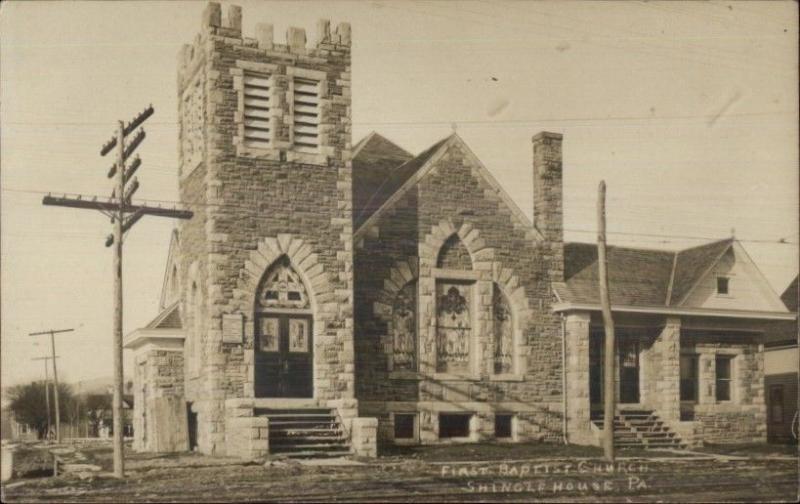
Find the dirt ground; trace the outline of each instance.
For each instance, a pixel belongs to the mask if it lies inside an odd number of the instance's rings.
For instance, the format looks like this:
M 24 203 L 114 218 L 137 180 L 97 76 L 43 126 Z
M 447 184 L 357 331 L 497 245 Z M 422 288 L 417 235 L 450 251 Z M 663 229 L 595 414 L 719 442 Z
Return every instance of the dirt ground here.
M 465 502 L 560 501 L 622 501 L 639 502 L 662 501 L 795 501 L 798 494 L 798 467 L 795 447 L 746 446 L 726 448 L 725 453 L 717 457 L 708 449 L 693 453 L 648 452 L 645 459 L 640 453 L 621 451 L 617 464 L 610 466 L 600 460 L 598 450 L 537 444 L 407 448 L 387 451 L 377 460 L 347 462 L 354 465 L 311 465 L 279 460 L 258 464 L 192 454 L 153 455 L 129 454 L 126 479 L 118 480 L 105 476 L 82 480 L 74 476 L 16 478 L 3 487 L 3 502 L 207 502 L 216 501 L 313 502 L 322 501 Z M 111 454 L 108 446 L 89 449 L 92 461 L 110 470 Z

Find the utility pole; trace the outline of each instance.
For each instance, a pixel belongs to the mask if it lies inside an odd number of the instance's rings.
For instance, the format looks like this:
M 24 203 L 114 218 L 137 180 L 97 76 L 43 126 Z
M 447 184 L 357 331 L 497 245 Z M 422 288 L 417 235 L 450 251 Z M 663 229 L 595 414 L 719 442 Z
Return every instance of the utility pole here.
M 53 368 L 54 384 L 55 413 L 56 427 L 56 439 L 59 444 L 61 442 L 60 425 L 59 394 L 59 387 L 56 362 L 55 347 L 55 340 L 54 338 L 55 334 L 75 331 L 72 327 L 68 329 L 64 329 L 56 330 L 52 329 L 45 331 L 29 333 L 29 336 L 35 336 L 49 334 L 51 341 L 51 351 Z
M 49 396 L 49 374 L 48 370 L 47 361 L 53 358 L 49 356 L 41 357 L 30 359 L 34 361 L 40 360 L 44 360 L 45 382 L 44 380 L 45 393 L 46 411 L 47 419 L 46 423 L 47 427 L 45 438 L 49 434 L 51 427 L 51 416 Z
M 114 296 L 113 335 L 114 390 L 113 399 L 113 453 L 114 477 L 124 478 L 122 397 L 123 399 L 123 365 L 122 361 L 123 319 L 122 273 L 123 237 L 143 215 L 149 215 L 182 219 L 189 219 L 194 215 L 190 211 L 132 204 L 131 199 L 139 187 L 139 183 L 134 174 L 141 164 L 138 154 L 126 169 L 125 163 L 145 138 L 145 132 L 140 128 L 126 145 L 126 137 L 132 133 L 154 113 L 153 107 L 149 106 L 126 125 L 119 120 L 116 134 L 100 149 L 100 155 L 104 156 L 117 147 L 117 159 L 108 172 L 108 179 L 114 179 L 114 188 L 108 201 L 98 201 L 97 197 L 90 199 L 45 196 L 43 200 L 44 205 L 97 210 L 109 217 L 114 227 L 113 234 L 108 236 L 105 243 L 106 247 L 114 246 L 113 265 Z
M 609 299 L 606 248 L 606 220 L 605 203 L 606 189 L 605 182 L 601 181 L 599 185 L 597 214 L 598 222 L 598 258 L 600 295 L 604 325 L 605 344 L 604 367 L 604 434 L 603 438 L 604 454 L 608 462 L 613 462 L 615 457 L 614 452 L 614 438 L 615 408 L 616 404 L 615 391 L 615 341 L 614 324 Z

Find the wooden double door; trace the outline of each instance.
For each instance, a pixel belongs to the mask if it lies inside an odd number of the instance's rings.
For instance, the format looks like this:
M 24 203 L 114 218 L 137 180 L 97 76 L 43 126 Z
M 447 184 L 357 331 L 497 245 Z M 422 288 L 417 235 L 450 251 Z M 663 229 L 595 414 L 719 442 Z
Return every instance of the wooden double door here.
M 313 342 L 312 319 L 310 315 L 296 314 L 259 313 L 256 317 L 255 352 L 254 364 L 255 368 L 254 392 L 256 397 L 313 398 Z

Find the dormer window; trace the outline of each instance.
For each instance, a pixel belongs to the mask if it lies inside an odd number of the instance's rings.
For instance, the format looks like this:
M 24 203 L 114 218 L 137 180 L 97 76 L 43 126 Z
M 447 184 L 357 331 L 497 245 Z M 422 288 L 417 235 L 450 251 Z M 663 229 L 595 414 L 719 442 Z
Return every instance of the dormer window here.
M 717 277 L 717 295 L 729 295 L 729 278 L 720 276 L 721 277 Z

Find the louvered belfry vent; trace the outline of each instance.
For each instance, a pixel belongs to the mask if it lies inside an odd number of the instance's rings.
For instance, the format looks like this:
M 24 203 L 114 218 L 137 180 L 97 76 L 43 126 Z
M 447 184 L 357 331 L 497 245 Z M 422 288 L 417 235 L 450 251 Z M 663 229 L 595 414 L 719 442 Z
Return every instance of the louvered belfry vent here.
M 270 121 L 271 81 L 269 75 L 247 72 L 244 76 L 244 141 L 247 146 L 266 148 L 271 146 L 272 131 Z
M 315 80 L 295 78 L 294 82 L 293 113 L 293 132 L 295 149 L 302 152 L 317 152 L 319 145 L 320 101 L 320 82 Z

